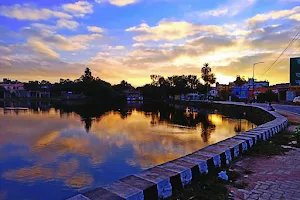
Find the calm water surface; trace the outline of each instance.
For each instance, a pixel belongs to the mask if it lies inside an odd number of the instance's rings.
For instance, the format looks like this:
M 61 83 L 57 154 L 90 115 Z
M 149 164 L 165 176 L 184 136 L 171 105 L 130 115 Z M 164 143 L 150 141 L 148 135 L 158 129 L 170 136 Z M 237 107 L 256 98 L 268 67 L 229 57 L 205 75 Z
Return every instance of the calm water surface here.
M 63 105 L 46 102 L 29 102 L 18 105 L 13 104 L 5 105 L 0 108 L 0 199 L 63 199 L 99 186 L 110 183 L 125 176 L 185 155 L 249 129 L 254 128 L 254 124 L 244 119 L 225 116 L 214 110 L 202 110 L 177 106 L 146 104 L 132 104 L 119 106 L 95 105 Z M 31 108 L 27 110 L 11 111 L 2 107 L 19 106 Z

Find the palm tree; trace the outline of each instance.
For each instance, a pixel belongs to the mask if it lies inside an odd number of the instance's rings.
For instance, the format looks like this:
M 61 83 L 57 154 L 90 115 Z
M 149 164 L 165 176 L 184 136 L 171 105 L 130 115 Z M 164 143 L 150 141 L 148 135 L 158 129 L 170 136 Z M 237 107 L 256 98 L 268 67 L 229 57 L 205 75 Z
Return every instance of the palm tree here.
M 202 68 L 201 71 L 202 76 L 201 76 L 202 78 L 205 83 L 207 94 L 208 92 L 208 90 L 212 84 L 216 83 L 216 79 L 215 74 L 212 73 L 212 70 L 208 63 L 204 63 Z

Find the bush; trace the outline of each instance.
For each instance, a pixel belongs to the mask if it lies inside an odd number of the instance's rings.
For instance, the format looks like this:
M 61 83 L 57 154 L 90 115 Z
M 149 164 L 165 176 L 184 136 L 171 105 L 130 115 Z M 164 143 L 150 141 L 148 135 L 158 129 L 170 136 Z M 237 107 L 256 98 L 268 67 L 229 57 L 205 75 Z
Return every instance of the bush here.
M 269 90 L 264 93 L 262 93 L 258 94 L 257 99 L 257 101 L 262 103 L 267 102 L 274 102 L 272 101 L 278 102 L 278 95 L 272 92 L 272 90 Z

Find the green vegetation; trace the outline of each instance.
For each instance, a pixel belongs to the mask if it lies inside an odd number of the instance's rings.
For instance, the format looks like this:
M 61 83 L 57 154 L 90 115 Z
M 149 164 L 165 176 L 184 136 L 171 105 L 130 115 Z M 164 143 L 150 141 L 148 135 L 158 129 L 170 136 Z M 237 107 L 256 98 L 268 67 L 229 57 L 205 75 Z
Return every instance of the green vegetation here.
M 212 73 L 212 70 L 208 63 L 205 63 L 202 68 L 201 71 L 202 76 L 201 76 L 203 80 L 205 82 L 205 86 L 207 93 L 211 85 L 212 84 L 216 83 L 216 79 L 215 74 Z
M 46 80 L 38 81 L 30 81 L 24 84 L 25 90 L 51 92 L 51 97 L 61 97 L 63 92 L 64 95 L 71 94 L 80 98 L 108 99 L 124 97 L 124 90 L 136 90 L 142 93 L 144 99 L 159 100 L 165 100 L 172 96 L 190 93 L 199 93 L 206 94 L 210 86 L 216 82 L 216 78 L 207 62 L 206 62 L 201 70 L 202 75 L 201 76 L 205 84 L 204 86 L 196 75 L 178 75 L 167 77 L 166 78 L 160 75 L 151 75 L 150 77 L 152 81 L 151 84 L 147 84 L 141 87 L 135 88 L 129 83 L 124 80 L 119 84 L 113 85 L 100 79 L 99 77 L 94 77 L 90 69 L 86 68 L 83 75 L 74 80 L 66 79 L 62 79 L 58 82 L 53 84 Z M 1 95 L 3 95 L 5 90 L 4 88 L 0 88 Z
M 241 75 L 237 75 L 236 80 L 234 82 L 235 85 L 239 87 L 240 87 L 247 83 L 246 79 L 245 78 L 240 76 Z
M 167 99 L 171 94 L 171 96 L 190 93 L 196 92 L 197 93 L 206 94 L 209 88 L 212 84 L 216 83 L 216 79 L 208 63 L 205 63 L 201 71 L 202 74 L 201 77 L 205 83 L 205 85 L 201 84 L 200 79 L 195 75 L 182 75 L 178 76 L 164 77 L 160 75 L 151 75 L 150 77 L 152 81 L 151 84 L 146 84 L 145 86 L 136 88 L 141 91 L 146 99 L 154 99 L 158 100 Z
M 257 99 L 258 102 L 278 102 L 278 95 L 273 92 L 271 91 L 273 90 L 268 90 L 264 93 L 262 93 L 258 94 Z
M 169 200 L 222 200 L 227 199 L 229 192 L 226 186 L 223 181 L 222 181 L 216 177 L 213 177 L 210 179 L 197 184 L 195 184 L 188 186 L 184 189 L 179 191 L 175 191 L 175 194 L 171 197 L 166 199 Z
M 292 132 L 291 134 L 293 138 L 297 141 L 297 144 L 294 146 L 299 147 L 300 147 L 300 126 L 299 124 L 296 128 L 295 132 Z
M 266 156 L 281 155 L 290 150 L 285 148 L 284 148 L 280 145 L 289 145 L 290 142 L 294 140 L 294 138 L 289 131 L 283 131 L 274 136 L 270 139 L 266 141 L 260 141 L 255 145 L 248 151 L 244 154 L 250 156 Z

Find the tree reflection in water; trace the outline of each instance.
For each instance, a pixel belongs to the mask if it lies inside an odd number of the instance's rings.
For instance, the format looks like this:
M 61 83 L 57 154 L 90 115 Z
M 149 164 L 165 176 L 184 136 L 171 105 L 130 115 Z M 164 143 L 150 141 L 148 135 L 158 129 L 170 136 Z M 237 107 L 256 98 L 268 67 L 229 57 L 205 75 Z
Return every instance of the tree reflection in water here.
M 130 104 L 122 103 L 96 103 L 82 104 L 71 102 L 23 102 L 8 103 L 7 105 L 18 107 L 26 107 L 31 109 L 25 110 L 8 110 L 0 114 L 0 127 L 5 131 L 0 131 L 0 157 L 5 165 L 0 166 L 5 170 L 0 176 L 0 182 L 13 183 L 13 187 L 7 186 L 3 189 L 9 189 L 9 194 L 14 195 L 13 190 L 19 186 L 30 194 L 34 191 L 42 191 L 42 188 L 56 187 L 53 193 L 59 197 L 63 195 L 60 189 L 67 186 L 68 194 L 73 194 L 77 188 L 95 187 L 121 178 L 127 174 L 136 173 L 144 169 L 169 161 L 198 150 L 206 146 L 220 141 L 235 135 L 234 125 L 241 125 L 243 129 L 251 129 L 251 123 L 246 120 L 239 121 L 216 113 L 211 109 L 205 109 L 159 103 Z M 19 162 L 19 167 L 13 167 L 9 161 Z M 29 181 L 34 187 L 26 187 Z M 24 183 L 21 187 L 17 182 Z

